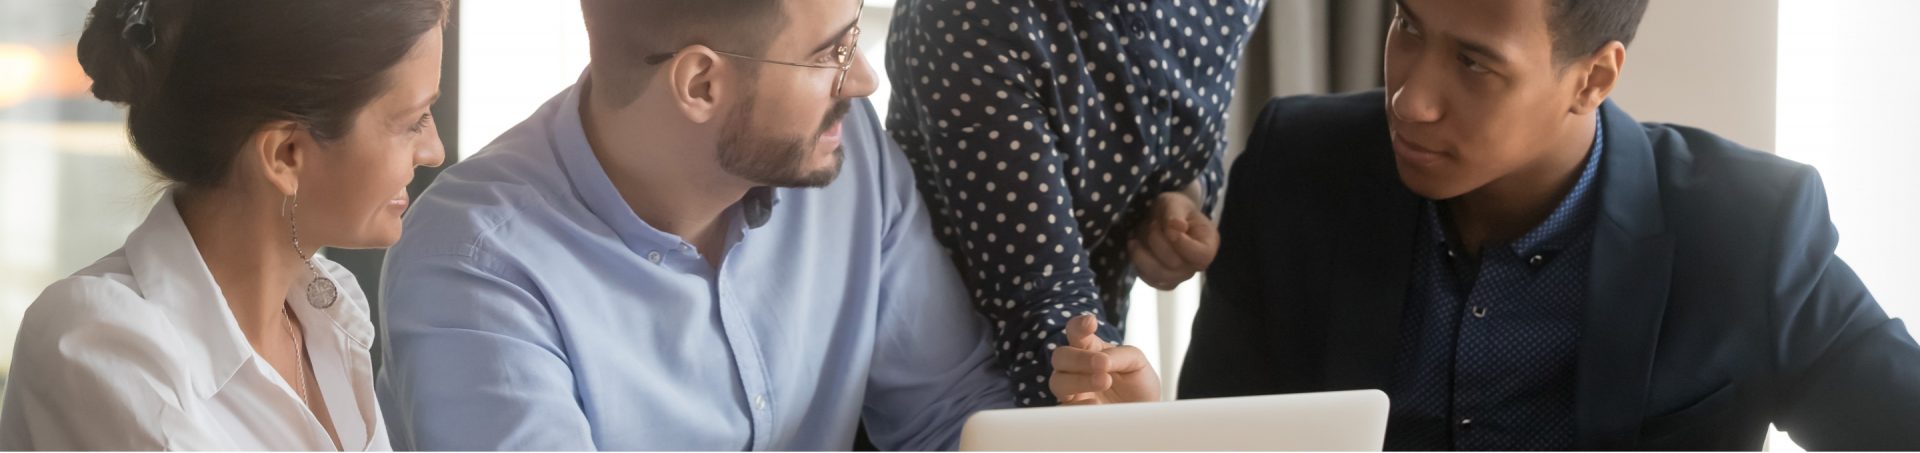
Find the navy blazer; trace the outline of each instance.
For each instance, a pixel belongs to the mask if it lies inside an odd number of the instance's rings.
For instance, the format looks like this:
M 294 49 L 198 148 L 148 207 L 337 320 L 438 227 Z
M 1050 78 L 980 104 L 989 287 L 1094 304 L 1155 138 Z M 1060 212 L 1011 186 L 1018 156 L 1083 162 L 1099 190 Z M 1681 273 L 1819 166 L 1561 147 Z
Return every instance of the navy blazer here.
M 1769 421 L 1813 449 L 1920 449 L 1920 349 L 1900 321 L 1888 318 L 1853 271 L 1833 253 L 1839 236 L 1830 220 L 1823 186 L 1814 168 L 1748 149 L 1696 128 L 1637 122 L 1609 101 L 1600 109 L 1605 129 L 1588 296 L 1578 348 L 1574 419 L 1577 450 L 1751 450 L 1761 448 Z M 1234 162 L 1222 217 L 1220 254 L 1208 272 L 1179 391 L 1182 398 L 1387 388 L 1393 376 L 1402 309 L 1408 290 L 1421 202 L 1398 178 L 1387 128 L 1384 93 L 1377 90 L 1346 95 L 1281 98 L 1267 104 L 1245 153 Z

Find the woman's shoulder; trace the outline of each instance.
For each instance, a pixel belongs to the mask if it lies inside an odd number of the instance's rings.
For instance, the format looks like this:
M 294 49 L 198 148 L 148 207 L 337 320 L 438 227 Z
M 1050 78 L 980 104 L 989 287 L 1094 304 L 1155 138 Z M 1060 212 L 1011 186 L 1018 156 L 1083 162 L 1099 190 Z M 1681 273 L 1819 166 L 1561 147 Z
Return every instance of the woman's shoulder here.
M 5 448 L 80 450 L 111 449 L 153 450 L 167 448 L 172 438 L 188 438 L 181 424 L 187 420 L 185 398 L 194 394 L 195 379 L 188 364 L 189 355 L 168 315 L 143 295 L 126 269 L 115 272 L 109 259 L 49 286 L 27 310 L 16 343 L 7 385 L 4 416 L 0 418 L 0 437 L 11 437 Z
M 123 256 L 117 253 L 48 286 L 25 312 L 16 342 L 12 368 L 16 383 L 22 373 L 44 372 L 65 374 L 77 371 L 75 367 L 114 365 L 119 366 L 159 365 L 173 362 L 180 343 L 179 331 L 162 306 L 144 296 Z
M 70 331 L 88 329 L 112 329 L 126 331 L 115 338 L 131 339 L 124 334 L 133 334 L 144 338 L 165 331 L 161 309 L 143 294 L 124 251 L 117 251 L 46 287 L 25 313 L 20 334 L 22 341 L 48 336 L 65 337 Z
M 186 363 L 191 355 L 174 322 L 160 305 L 142 295 L 136 280 L 117 253 L 47 287 L 26 311 L 15 343 L 8 381 L 6 411 L 25 411 L 53 418 L 92 417 L 100 424 L 124 427 L 145 426 L 136 418 L 173 412 L 182 408 L 181 396 L 190 394 L 194 380 Z M 69 414 L 70 409 L 86 410 L 91 415 Z

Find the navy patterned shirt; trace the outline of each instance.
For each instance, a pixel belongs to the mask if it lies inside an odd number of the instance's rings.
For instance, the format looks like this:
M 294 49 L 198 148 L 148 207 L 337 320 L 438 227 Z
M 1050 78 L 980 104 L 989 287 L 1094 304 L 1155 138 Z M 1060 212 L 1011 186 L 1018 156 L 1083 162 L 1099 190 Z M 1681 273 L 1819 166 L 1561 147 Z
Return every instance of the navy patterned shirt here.
M 977 309 L 993 324 L 998 362 L 1009 371 L 1021 405 L 1051 405 L 1056 398 L 1047 391 L 1052 348 L 1063 345 L 1066 320 L 1083 313 L 1102 314 L 1101 336 L 1109 342 L 1121 341 L 1128 295 L 1135 277 L 1126 251 L 1127 241 L 1155 196 L 1200 181 L 1209 201 L 1220 182 L 1220 157 L 1226 148 L 1227 112 L 1241 55 L 1266 0 L 902 0 L 897 3 L 888 40 L 887 67 L 894 88 L 887 126 L 911 163 L 941 241 L 963 274 Z
M 1572 446 L 1576 350 L 1585 302 L 1597 200 L 1596 175 L 1604 144 L 1598 124 L 1594 141 L 1579 178 L 1565 198 L 1541 224 L 1511 243 L 1482 246 L 1477 263 L 1453 243 L 1440 202 L 1427 201 L 1402 322 L 1402 336 L 1389 395 L 1393 402 L 1385 448 L 1392 450 L 1562 450 Z

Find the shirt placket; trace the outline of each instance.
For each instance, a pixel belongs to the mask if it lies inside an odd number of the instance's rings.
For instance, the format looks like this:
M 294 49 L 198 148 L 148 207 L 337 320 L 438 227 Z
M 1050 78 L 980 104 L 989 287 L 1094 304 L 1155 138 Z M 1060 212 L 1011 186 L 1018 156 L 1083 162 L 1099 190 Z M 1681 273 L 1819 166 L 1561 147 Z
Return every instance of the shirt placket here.
M 1495 404 L 1492 383 L 1504 377 L 1487 375 L 1496 368 L 1488 361 L 1499 360 L 1488 352 L 1502 350 L 1501 345 L 1494 344 L 1497 330 L 1506 327 L 1497 323 L 1493 313 L 1497 306 L 1496 292 L 1504 288 L 1520 288 L 1524 283 L 1525 269 L 1513 269 L 1518 264 L 1513 254 L 1506 247 L 1484 247 L 1476 282 L 1456 313 L 1458 330 L 1454 363 L 1456 376 L 1452 417 L 1454 446 L 1460 450 L 1477 450 L 1492 447 L 1486 444 L 1486 412 Z
M 750 312 L 739 298 L 739 292 L 732 288 L 730 276 L 740 243 L 736 242 L 728 251 L 728 255 L 715 275 L 714 282 L 723 332 L 736 365 L 744 394 L 751 426 L 751 440 L 748 450 L 768 450 L 774 434 L 773 396 L 765 360 L 751 329 Z
M 1170 66 L 1175 62 L 1156 41 L 1165 30 L 1160 30 L 1154 17 L 1155 1 L 1139 1 L 1134 11 L 1122 11 L 1122 32 L 1127 34 L 1129 41 L 1124 47 L 1132 60 L 1124 70 L 1131 76 L 1133 67 L 1141 68 L 1141 74 L 1131 77 L 1140 85 L 1138 93 L 1129 93 L 1130 100 L 1141 100 L 1140 106 L 1145 110 L 1138 125 L 1143 145 L 1148 151 L 1142 170 L 1152 171 L 1156 168 L 1172 168 L 1180 157 L 1173 152 L 1171 140 L 1172 96 L 1178 89 L 1169 78 Z M 1152 184 L 1166 184 L 1167 180 L 1148 180 L 1142 188 Z M 1155 171 L 1163 178 L 1171 177 L 1167 173 Z M 1168 162 L 1160 162 L 1163 157 Z

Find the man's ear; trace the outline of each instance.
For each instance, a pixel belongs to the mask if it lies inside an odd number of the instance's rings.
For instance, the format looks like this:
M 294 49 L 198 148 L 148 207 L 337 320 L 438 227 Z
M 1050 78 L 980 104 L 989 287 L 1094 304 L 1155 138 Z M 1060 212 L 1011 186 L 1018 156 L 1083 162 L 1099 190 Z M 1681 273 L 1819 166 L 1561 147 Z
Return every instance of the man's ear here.
M 1575 63 L 1575 67 L 1568 69 L 1584 75 L 1577 83 L 1570 113 L 1581 114 L 1593 111 L 1602 105 L 1620 81 L 1626 55 L 1625 45 L 1618 41 L 1612 41 L 1592 54 Z
M 670 97 L 675 106 L 693 123 L 706 123 L 716 117 L 733 91 L 723 76 L 729 69 L 728 62 L 711 49 L 703 45 L 694 45 L 683 49 L 664 65 L 670 92 Z
M 256 172 L 284 196 L 293 196 L 299 192 L 299 175 L 310 154 L 317 151 L 318 142 L 312 135 L 309 128 L 290 121 L 276 121 L 264 125 L 253 134 L 246 143 L 243 150 L 247 157 L 239 161 L 246 167 L 241 170 Z

